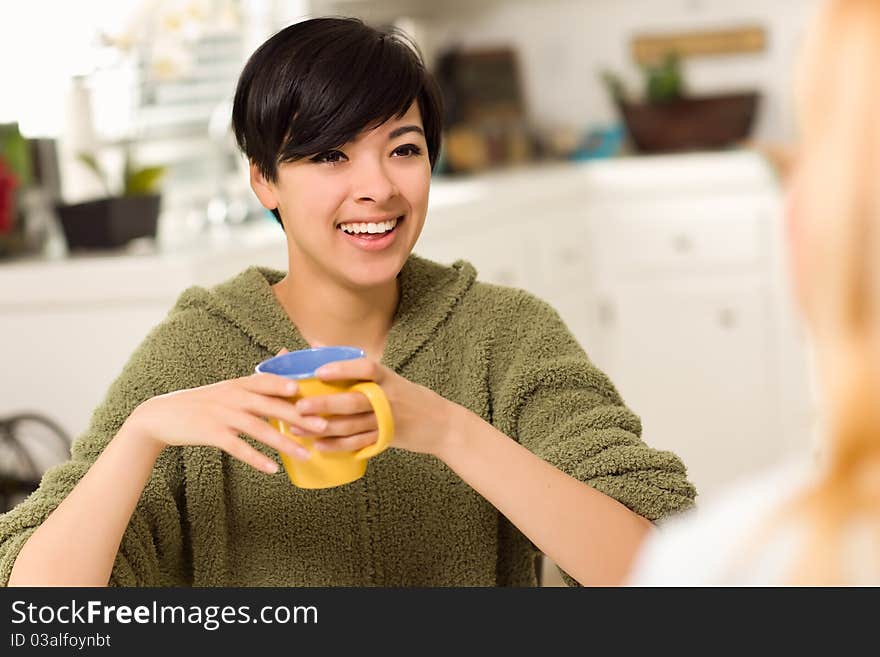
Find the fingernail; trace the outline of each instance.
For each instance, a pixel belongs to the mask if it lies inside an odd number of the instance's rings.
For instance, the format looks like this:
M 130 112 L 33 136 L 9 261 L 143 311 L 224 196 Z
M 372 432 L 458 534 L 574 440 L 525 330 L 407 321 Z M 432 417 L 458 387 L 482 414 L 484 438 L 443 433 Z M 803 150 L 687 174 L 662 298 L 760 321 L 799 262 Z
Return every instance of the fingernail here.
M 290 382 L 285 385 L 285 392 L 288 394 L 294 394 L 297 390 L 297 384 L 294 382 Z
M 311 428 L 317 431 L 322 431 L 327 428 L 328 424 L 327 420 L 320 418 L 310 418 L 308 421 Z
M 323 376 L 328 376 L 334 374 L 336 368 L 332 365 L 325 365 L 318 368 L 315 372 L 316 376 L 320 377 Z
M 298 412 L 303 413 L 307 412 L 310 408 L 311 404 L 306 400 L 301 400 L 296 403 L 295 408 Z
M 270 474 L 274 474 L 278 471 L 279 467 L 277 463 L 271 460 L 268 460 L 264 463 L 263 468 L 266 472 Z
M 281 446 L 280 451 L 287 455 L 295 458 L 299 460 L 306 460 L 309 456 L 309 451 L 298 443 L 292 440 L 285 440 Z

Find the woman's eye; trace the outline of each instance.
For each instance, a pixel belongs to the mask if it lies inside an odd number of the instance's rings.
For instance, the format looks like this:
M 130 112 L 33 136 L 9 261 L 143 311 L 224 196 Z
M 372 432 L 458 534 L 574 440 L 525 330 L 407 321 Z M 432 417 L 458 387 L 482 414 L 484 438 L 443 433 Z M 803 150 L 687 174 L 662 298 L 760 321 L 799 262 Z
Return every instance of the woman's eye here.
M 409 144 L 398 147 L 393 153 L 394 155 L 408 157 L 420 155 L 422 151 L 419 147 L 414 144 Z
M 328 152 L 321 153 L 311 158 L 311 161 L 318 163 L 340 163 L 345 156 L 341 151 L 326 151 Z

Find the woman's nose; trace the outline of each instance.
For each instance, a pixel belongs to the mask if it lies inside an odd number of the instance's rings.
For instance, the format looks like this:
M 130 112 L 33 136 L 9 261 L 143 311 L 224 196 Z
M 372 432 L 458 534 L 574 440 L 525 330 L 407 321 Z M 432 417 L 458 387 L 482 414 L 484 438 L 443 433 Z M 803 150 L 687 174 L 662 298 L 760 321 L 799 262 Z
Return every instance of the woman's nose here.
M 382 162 L 364 160 L 354 168 L 353 192 L 356 200 L 371 200 L 377 203 L 381 204 L 397 195 L 398 191 L 394 182 Z

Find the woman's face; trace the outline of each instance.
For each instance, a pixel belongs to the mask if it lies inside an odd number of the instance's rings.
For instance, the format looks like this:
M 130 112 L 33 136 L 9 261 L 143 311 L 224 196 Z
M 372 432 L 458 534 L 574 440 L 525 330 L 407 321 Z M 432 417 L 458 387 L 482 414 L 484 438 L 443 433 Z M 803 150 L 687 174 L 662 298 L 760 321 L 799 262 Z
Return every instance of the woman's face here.
M 378 286 L 393 281 L 403 266 L 422 230 L 427 210 L 431 172 L 427 146 L 418 105 L 414 102 L 403 117 L 392 119 L 374 129 L 362 132 L 355 140 L 333 150 L 279 166 L 277 183 L 269 183 L 251 166 L 252 187 L 263 205 L 269 209 L 278 207 L 288 240 L 291 270 L 305 268 L 315 275 L 331 277 L 344 286 L 358 288 Z

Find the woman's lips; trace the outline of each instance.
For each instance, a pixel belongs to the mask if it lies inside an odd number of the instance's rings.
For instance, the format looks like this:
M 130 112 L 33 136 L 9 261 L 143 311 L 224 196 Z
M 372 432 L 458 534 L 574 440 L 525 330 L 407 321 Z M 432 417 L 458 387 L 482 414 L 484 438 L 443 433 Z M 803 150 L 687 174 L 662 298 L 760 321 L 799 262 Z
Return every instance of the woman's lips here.
M 341 234 L 343 238 L 353 245 L 362 250 L 369 251 L 377 251 L 385 249 L 393 244 L 399 231 L 401 224 L 405 221 L 405 216 L 401 216 L 397 218 L 397 222 L 392 230 L 381 233 L 370 233 L 350 234 L 342 230 L 341 226 L 337 227 L 337 231 Z

